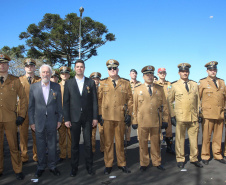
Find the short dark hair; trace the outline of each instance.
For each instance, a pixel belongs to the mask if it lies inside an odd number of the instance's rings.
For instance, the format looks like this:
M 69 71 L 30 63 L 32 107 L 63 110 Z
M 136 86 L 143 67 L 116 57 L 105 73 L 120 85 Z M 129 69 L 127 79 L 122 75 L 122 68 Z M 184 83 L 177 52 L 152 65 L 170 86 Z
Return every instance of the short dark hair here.
M 156 78 L 158 81 L 158 77 L 156 76 L 153 77 Z
M 85 64 L 83 60 L 82 59 L 78 59 L 77 61 L 76 59 L 75 65 L 78 63 L 82 63 L 84 66 L 85 68 Z

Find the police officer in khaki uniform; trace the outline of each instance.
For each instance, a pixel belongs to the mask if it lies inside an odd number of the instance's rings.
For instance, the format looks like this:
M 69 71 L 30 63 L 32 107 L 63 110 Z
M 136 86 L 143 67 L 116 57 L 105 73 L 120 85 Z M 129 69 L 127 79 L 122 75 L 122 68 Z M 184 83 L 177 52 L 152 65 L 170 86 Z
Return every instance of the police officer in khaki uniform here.
M 69 160 L 71 157 L 71 135 L 70 128 L 67 128 L 64 123 L 64 120 L 59 129 L 58 128 L 59 138 L 59 143 L 60 153 L 60 157 L 58 161 L 58 162 L 62 162 L 68 156 Z M 58 84 L 60 84 L 62 97 L 62 103 L 63 105 L 63 100 L 64 88 L 65 82 L 70 78 L 70 74 L 71 70 L 69 67 L 63 66 L 60 69 L 60 78 L 63 80 Z
M 157 72 L 158 72 L 157 74 L 159 78 L 159 80 L 155 82 L 157 84 L 163 87 L 166 98 L 168 98 L 168 93 L 171 87 L 171 83 L 165 79 L 167 74 L 165 68 L 159 68 Z M 165 140 L 167 145 L 166 152 L 169 153 L 174 154 L 175 156 L 175 152 L 174 149 L 172 145 L 173 140 L 172 129 L 171 119 L 169 118 L 171 118 L 169 115 L 168 125 L 167 129 L 164 131 L 166 132 L 166 136 Z
M 104 129 L 104 133 L 105 145 L 104 155 L 105 167 L 104 174 L 110 174 L 112 169 L 114 158 L 114 139 L 115 137 L 116 148 L 117 164 L 119 169 L 126 173 L 132 172 L 126 167 L 126 163 L 124 149 L 124 139 L 125 123 L 130 126 L 133 100 L 131 88 L 128 80 L 122 78 L 118 75 L 119 69 L 118 70 L 119 63 L 117 60 L 111 59 L 106 62 L 108 70 L 109 77 L 101 80 L 99 88 L 99 93 L 101 110 L 99 113 L 102 117 L 104 121 L 103 125 Z M 128 109 L 128 113 L 125 117 L 124 111 L 127 105 Z
M 8 74 L 9 65 L 8 63 L 11 59 L 6 55 L 0 53 L 0 137 L 1 135 L 0 142 L 0 176 L 2 176 L 3 168 L 3 164 L 4 160 L 3 153 L 4 131 L 5 131 L 6 136 L 9 146 L 11 158 L 13 169 L 16 174 L 16 179 L 21 180 L 25 178 L 22 172 L 22 163 L 18 149 L 17 130 L 17 126 L 22 124 L 26 115 L 27 110 L 28 106 L 27 98 L 23 87 L 18 77 Z M 19 96 L 20 102 L 20 108 L 18 116 L 16 118 L 17 102 L 17 96 Z
M 34 59 L 28 58 L 24 60 L 25 70 L 26 74 L 23 76 L 19 77 L 20 80 L 23 86 L 27 97 L 27 101 L 29 101 L 29 97 L 30 85 L 39 81 L 40 81 L 40 77 L 36 76 L 35 75 L 35 67 L 36 63 Z M 25 120 L 22 125 L 19 126 L 20 136 L 20 143 L 21 155 L 21 159 L 23 163 L 27 162 L 29 157 L 28 156 L 28 139 L 29 121 L 28 114 L 27 112 L 25 119 Z M 37 157 L 37 153 L 36 140 L 35 133 L 32 129 L 33 147 L 33 159 L 34 161 L 38 161 Z M 19 102 L 19 107 L 20 105 L 20 100 Z
M 52 75 L 51 76 L 50 81 L 57 83 L 58 83 L 60 76 L 60 75 L 58 71 L 52 71 Z
M 212 146 L 212 150 L 214 159 L 226 165 L 226 160 L 223 159 L 221 145 L 223 131 L 224 121 L 224 111 L 226 96 L 226 89 L 224 80 L 220 79 L 216 77 L 217 71 L 217 66 L 218 62 L 214 61 L 210 61 L 205 66 L 207 69 L 208 76 L 200 80 L 199 90 L 199 94 L 201 102 L 203 120 L 202 125 L 203 138 L 202 141 L 202 151 L 201 155 L 202 161 L 205 165 L 209 165 L 210 153 L 210 142 L 212 133 L 213 131 Z
M 176 154 L 177 166 L 180 168 L 184 168 L 185 156 L 184 146 L 185 142 L 185 134 L 187 129 L 189 139 L 190 147 L 190 163 L 195 165 L 197 167 L 203 167 L 201 163 L 198 160 L 198 139 L 199 125 L 198 121 L 200 102 L 197 83 L 193 81 L 188 79 L 189 75 L 189 69 L 191 65 L 187 63 L 182 63 L 178 65 L 180 78 L 178 81 L 172 82 L 172 87 L 169 92 L 168 97 L 170 111 L 171 119 L 171 124 L 176 126 L 176 135 L 175 142 Z
M 159 137 L 161 129 L 161 118 L 163 119 L 164 125 L 167 125 L 168 117 L 168 108 L 166 99 L 163 88 L 162 86 L 153 83 L 154 79 L 154 72 L 155 68 L 149 65 L 144 67 L 141 71 L 143 74 L 144 84 L 141 85 L 135 88 L 134 92 L 133 111 L 133 123 L 132 127 L 135 129 L 139 128 L 138 133 L 139 131 L 139 140 L 140 162 L 140 168 L 141 172 L 145 172 L 150 163 L 148 148 L 148 138 L 150 134 L 151 148 L 151 154 L 152 164 L 162 171 L 166 169 L 161 165 L 160 142 L 160 137 Z M 163 113 L 163 118 L 159 115 Z
M 100 139 L 100 150 L 102 154 L 104 151 L 104 136 L 103 127 L 99 122 L 98 124 Z M 99 89 L 98 89 L 100 81 L 101 75 L 101 73 L 97 72 L 93 72 L 92 74 L 91 72 L 90 78 L 94 80 L 95 82 L 96 87 L 97 91 L 97 94 Z M 92 152 L 95 153 L 96 149 L 96 133 L 97 127 L 93 127 L 92 130 Z M 101 108 L 100 104 L 98 107 L 99 111 Z M 98 105 L 99 103 L 99 96 L 98 98 Z
M 137 81 L 137 71 L 135 69 L 131 69 L 130 72 L 130 74 L 129 74 L 131 78 L 130 83 L 132 91 L 132 94 L 134 94 L 134 88 L 142 84 L 140 81 Z M 127 129 L 126 127 L 126 137 L 127 137 L 125 142 L 128 142 L 124 144 L 127 146 L 131 145 L 130 144 L 131 128 L 132 127 L 128 127 Z

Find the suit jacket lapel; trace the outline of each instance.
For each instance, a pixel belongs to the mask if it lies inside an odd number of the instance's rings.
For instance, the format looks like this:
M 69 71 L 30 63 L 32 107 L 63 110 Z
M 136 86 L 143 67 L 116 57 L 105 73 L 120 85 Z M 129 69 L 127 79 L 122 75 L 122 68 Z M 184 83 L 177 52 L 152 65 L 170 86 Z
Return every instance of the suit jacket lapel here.
M 73 80 L 73 84 L 71 85 L 73 85 L 72 90 L 73 88 L 76 92 L 77 93 L 81 96 L 80 93 L 77 82 L 74 76 Z
M 51 81 L 50 80 L 50 85 L 49 94 L 47 102 L 47 104 L 51 101 L 53 94 L 53 90 L 54 92 L 53 87 L 53 85 Z
M 87 92 L 88 91 L 90 91 L 90 88 L 88 85 L 88 78 L 85 77 L 83 88 L 82 95 L 83 97 Z M 89 90 L 88 90 L 88 89 L 89 89 Z
M 44 104 L 46 104 L 45 101 L 42 89 L 42 85 L 41 81 L 39 82 L 37 83 L 39 83 L 39 87 L 37 91 L 40 91 L 36 94 L 41 94 L 41 96 L 40 97 Z

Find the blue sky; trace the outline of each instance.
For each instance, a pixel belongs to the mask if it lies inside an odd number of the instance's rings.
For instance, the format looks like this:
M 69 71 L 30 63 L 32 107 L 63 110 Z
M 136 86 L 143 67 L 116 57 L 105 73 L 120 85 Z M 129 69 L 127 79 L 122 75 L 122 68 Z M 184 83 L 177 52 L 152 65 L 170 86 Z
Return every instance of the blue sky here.
M 108 77 L 107 69 L 105 64 L 108 59 L 115 59 L 119 61 L 119 75 L 125 78 L 129 78 L 129 73 L 130 69 L 135 68 L 138 72 L 138 79 L 143 82 L 141 70 L 145 65 L 153 65 L 157 69 L 160 67 L 165 67 L 167 71 L 167 78 L 170 82 L 179 79 L 177 64 L 184 62 L 191 63 L 190 78 L 197 81 L 207 75 L 204 65 L 208 62 L 214 60 L 219 62 L 218 67 L 218 77 L 225 80 L 226 60 L 226 13 L 225 15 L 226 4 L 226 0 L 121 0 L 57 0 L 19 0 L 1 1 L 1 7 L 3 7 L 0 12 L 1 21 L 0 38 L 0 48 L 6 45 L 12 47 L 25 43 L 19 39 L 19 34 L 24 31 L 32 23 L 38 23 L 43 17 L 45 13 L 51 13 L 58 14 L 63 18 L 69 13 L 73 12 L 79 14 L 79 9 L 82 5 L 85 10 L 82 16 L 87 16 L 106 25 L 110 33 L 114 33 L 116 37 L 116 41 L 106 43 L 106 44 L 98 49 L 98 56 L 92 58 L 86 62 L 86 68 L 85 75 L 89 76 L 92 72 L 97 71 L 102 73 L 102 77 Z

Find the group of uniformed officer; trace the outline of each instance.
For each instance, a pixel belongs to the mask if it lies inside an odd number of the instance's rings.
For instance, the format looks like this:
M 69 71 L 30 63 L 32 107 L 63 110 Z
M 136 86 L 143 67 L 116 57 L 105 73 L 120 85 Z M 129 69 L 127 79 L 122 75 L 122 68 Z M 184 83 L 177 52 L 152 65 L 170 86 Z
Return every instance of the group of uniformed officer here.
M 117 167 L 125 173 L 131 172 L 126 165 L 126 160 L 124 146 L 130 145 L 131 121 L 133 129 L 138 129 L 140 158 L 140 171 L 143 172 L 149 167 L 150 161 L 148 150 L 148 141 L 152 142 L 150 153 L 152 164 L 161 170 L 166 170 L 161 164 L 161 130 L 163 127 L 166 131 L 166 136 L 165 140 L 167 145 L 166 153 L 176 154 L 177 165 L 180 169 L 184 167 L 185 158 L 184 149 L 185 135 L 186 129 L 188 133 L 190 145 L 190 162 L 198 167 L 204 167 L 198 160 L 198 142 L 199 123 L 202 124 L 203 139 L 201 157 L 204 164 L 208 166 L 210 157 L 210 145 L 211 135 L 213 131 L 212 145 L 213 157 L 220 162 L 226 164 L 225 158 L 223 160 L 221 145 L 225 116 L 226 87 L 224 81 L 216 77 L 218 62 L 212 61 L 206 64 L 208 77 L 200 80 L 199 84 L 189 79 L 190 69 L 191 65 L 187 63 L 178 64 L 180 80 L 171 83 L 166 80 L 166 68 L 159 68 L 157 72 L 159 80 L 154 83 L 154 66 L 146 66 L 142 69 L 144 84 L 136 80 L 137 72 L 134 68 L 130 72 L 131 81 L 120 77 L 118 74 L 119 70 L 119 61 L 111 59 L 106 62 L 109 77 L 101 80 L 101 73 L 97 72 L 93 72 L 90 76 L 95 82 L 97 89 L 98 96 L 99 116 L 100 150 L 104 155 L 105 169 L 103 174 L 111 174 L 114 158 L 114 141 L 115 139 L 117 162 Z M 18 78 L 9 74 L 8 73 L 10 58 L 6 55 L 0 53 L 0 165 L 0 176 L 2 175 L 3 169 L 3 149 L 4 131 L 8 142 L 14 171 L 18 180 L 22 180 L 24 176 L 22 172 L 22 164 L 28 161 L 27 147 L 28 143 L 28 117 L 27 113 L 30 85 L 40 80 L 40 78 L 34 75 L 36 62 L 29 58 L 24 60 L 25 70 L 26 74 Z M 66 157 L 71 158 L 71 139 L 70 130 L 64 124 L 58 130 L 59 136 L 60 157 L 57 162 L 63 161 Z M 62 94 L 64 93 L 64 82 L 70 78 L 70 67 L 63 66 L 52 74 L 51 81 L 58 83 L 60 77 L 63 80 L 60 82 Z M 32 131 L 33 145 L 33 160 L 37 162 L 37 151 L 35 139 L 35 135 Z M 92 150 L 95 154 L 96 138 L 96 127 L 92 132 Z M 172 143 L 173 139 L 172 134 L 172 125 L 176 127 L 175 152 Z M 18 149 L 17 126 L 19 126 L 20 136 L 20 153 Z M 124 143 L 124 135 L 127 136 Z M 16 100 L 19 95 L 19 102 Z M 226 153 L 224 148 L 224 157 Z

